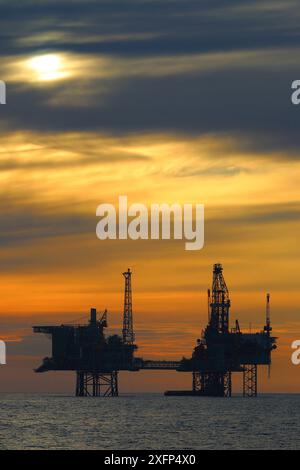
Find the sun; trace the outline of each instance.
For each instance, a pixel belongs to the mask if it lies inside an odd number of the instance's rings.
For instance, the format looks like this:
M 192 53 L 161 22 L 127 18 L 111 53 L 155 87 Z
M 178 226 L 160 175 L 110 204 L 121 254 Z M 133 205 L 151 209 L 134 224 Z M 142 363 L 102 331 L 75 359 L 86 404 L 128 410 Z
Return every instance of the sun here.
M 61 79 L 65 77 L 66 73 L 63 66 L 63 62 L 62 57 L 58 54 L 43 54 L 45 55 L 36 56 L 28 60 L 27 64 L 29 68 L 35 75 L 35 79 L 42 81 L 49 81 Z

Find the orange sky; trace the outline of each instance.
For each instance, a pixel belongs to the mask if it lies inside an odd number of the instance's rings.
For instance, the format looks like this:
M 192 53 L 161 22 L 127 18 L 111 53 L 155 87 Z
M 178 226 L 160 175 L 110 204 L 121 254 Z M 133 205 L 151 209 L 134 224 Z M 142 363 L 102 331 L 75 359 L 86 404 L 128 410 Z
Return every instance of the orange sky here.
M 9 221 L 13 216 L 16 232 L 7 234 L 11 241 L 0 249 L 3 264 L 0 275 L 1 315 L 4 326 L 1 338 L 9 341 L 7 366 L 1 369 L 1 390 L 63 390 L 71 387 L 71 382 L 61 378 L 63 374 L 33 377 L 32 369 L 48 351 L 47 339 L 31 352 L 35 339 L 31 337 L 30 326 L 34 323 L 59 323 L 83 317 L 92 305 L 101 310 L 108 309 L 112 316 L 112 326 L 120 329 L 123 288 L 121 272 L 129 266 L 133 269 L 134 313 L 139 354 L 145 357 L 178 359 L 191 353 L 196 340 L 206 323 L 206 289 L 211 285 L 212 263 L 222 262 L 232 301 L 231 321 L 238 317 L 243 328 L 263 328 L 265 293 L 271 291 L 273 332 L 279 336 L 279 349 L 275 352 L 271 381 L 263 379 L 262 390 L 298 392 L 300 384 L 296 366 L 290 365 L 291 342 L 300 337 L 298 278 L 299 250 L 296 235 L 299 231 L 297 195 L 300 165 L 295 163 L 292 174 L 290 168 L 274 159 L 265 166 L 263 155 L 240 154 L 238 142 L 215 138 L 185 139 L 169 135 L 161 135 L 114 138 L 86 134 L 82 136 L 10 134 L 5 138 L 3 156 L 13 155 L 16 167 L 2 172 L 1 181 L 9 196 L 4 209 Z M 118 194 L 126 194 L 129 202 L 205 203 L 205 245 L 202 251 L 185 251 L 183 241 L 99 241 L 95 234 L 97 205 L 103 201 L 118 205 Z M 170 383 L 159 373 L 152 373 L 144 379 L 142 373 L 124 383 L 124 390 L 160 390 L 174 383 L 178 386 L 188 383 L 190 378 L 169 373 Z M 214 160 L 213 167 L 238 165 L 249 170 L 231 174 L 200 173 L 211 167 L 210 158 L 223 149 L 221 164 Z M 87 148 L 99 149 L 107 158 L 81 166 Z M 23 354 L 17 354 L 14 341 L 24 342 Z M 78 159 L 80 163 L 69 169 L 67 159 Z M 35 166 L 35 161 L 49 161 L 53 166 Z
M 267 381 L 266 370 L 261 380 L 260 390 L 274 392 L 300 392 L 300 368 L 291 364 L 291 343 L 300 338 L 299 251 L 300 168 L 298 130 L 299 111 L 291 108 L 289 97 L 289 81 L 298 68 L 298 54 L 287 44 L 272 47 L 256 44 L 257 29 L 249 28 L 254 34 L 252 47 L 243 43 L 244 31 L 228 46 L 226 24 L 206 32 L 212 43 L 206 49 L 197 24 L 191 37 L 188 26 L 194 15 L 184 17 L 179 24 L 179 36 L 172 31 L 148 31 L 149 10 L 139 17 L 140 31 L 133 31 L 137 23 L 124 18 L 118 23 L 120 31 L 95 31 L 94 15 L 65 24 L 65 13 L 53 23 L 50 17 L 28 25 L 7 40 L 10 46 L 1 58 L 1 77 L 9 86 L 8 104 L 0 108 L 0 195 L 1 199 L 0 268 L 0 338 L 8 343 L 7 365 L 0 368 L 0 391 L 38 391 L 73 392 L 73 374 L 34 375 L 32 371 L 50 351 L 48 339 L 32 335 L 31 326 L 37 323 L 60 323 L 87 316 L 90 308 L 108 309 L 110 329 L 120 331 L 123 299 L 123 271 L 129 267 L 133 270 L 134 321 L 139 354 L 145 358 L 176 359 L 191 355 L 195 342 L 207 320 L 206 291 L 211 284 L 213 263 L 222 262 L 232 302 L 231 323 L 238 317 L 243 330 L 262 329 L 265 317 L 265 294 L 270 291 L 273 333 L 279 337 L 278 350 L 273 354 L 272 378 Z M 101 241 L 96 238 L 96 208 L 101 203 L 117 204 L 119 195 L 126 195 L 129 203 L 205 204 L 205 245 L 201 251 L 184 251 L 184 241 Z M 121 389 L 125 391 L 159 391 L 174 387 L 188 387 L 191 380 L 189 374 L 142 372 L 134 375 L 121 374 Z M 252 14 L 260 21 L 270 11 L 264 1 L 259 10 L 231 7 L 230 16 L 239 26 Z M 166 52 L 159 53 L 155 41 L 166 36 L 170 41 L 161 40 Z M 282 13 L 287 8 L 282 1 L 273 15 Z M 208 22 L 217 16 L 202 12 Z M 293 15 L 287 23 L 293 28 Z M 209 36 L 212 30 L 222 36 Z M 14 23 L 9 30 L 19 31 Z M 179 15 L 167 17 L 174 22 Z M 225 6 L 220 18 L 228 13 Z

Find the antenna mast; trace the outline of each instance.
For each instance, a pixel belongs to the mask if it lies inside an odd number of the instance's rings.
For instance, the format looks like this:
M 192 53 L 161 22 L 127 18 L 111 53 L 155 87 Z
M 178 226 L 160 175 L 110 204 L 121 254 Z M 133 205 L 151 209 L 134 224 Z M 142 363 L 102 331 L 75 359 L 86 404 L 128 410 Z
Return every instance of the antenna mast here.
M 266 325 L 264 329 L 268 336 L 270 336 L 270 332 L 272 331 L 271 323 L 270 310 L 270 295 L 271 294 L 267 293 L 266 300 Z

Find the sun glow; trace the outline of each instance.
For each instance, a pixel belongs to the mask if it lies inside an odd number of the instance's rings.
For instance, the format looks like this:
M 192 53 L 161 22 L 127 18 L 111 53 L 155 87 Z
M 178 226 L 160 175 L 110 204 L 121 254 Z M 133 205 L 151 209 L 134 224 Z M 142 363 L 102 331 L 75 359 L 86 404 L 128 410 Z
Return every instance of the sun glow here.
M 64 70 L 62 57 L 57 54 L 46 54 L 31 58 L 28 62 L 28 66 L 34 73 L 37 80 L 44 81 L 48 81 L 61 79 L 66 77 L 67 75 L 66 71 Z

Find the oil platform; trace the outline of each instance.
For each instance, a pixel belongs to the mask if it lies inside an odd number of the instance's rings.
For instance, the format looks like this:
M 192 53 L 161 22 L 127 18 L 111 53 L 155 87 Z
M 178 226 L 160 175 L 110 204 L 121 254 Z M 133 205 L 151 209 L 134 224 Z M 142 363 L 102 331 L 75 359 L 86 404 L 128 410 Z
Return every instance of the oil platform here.
M 107 326 L 107 310 L 98 321 L 96 308 L 92 308 L 89 323 L 81 325 L 33 326 L 34 333 L 44 333 L 52 338 L 52 357 L 46 357 L 35 372 L 58 371 L 76 371 L 76 396 L 118 396 L 118 371 L 161 370 L 175 370 L 179 372 L 188 372 L 192 374 L 192 389 L 183 391 L 168 391 L 164 395 L 185 395 L 230 397 L 232 392 L 232 372 L 243 373 L 243 395 L 252 397 L 257 395 L 257 365 L 271 365 L 271 351 L 276 348 L 276 338 L 271 336 L 270 307 L 270 295 L 267 293 L 266 323 L 262 331 L 255 333 L 242 333 L 237 320 L 234 328 L 230 329 L 229 322 L 230 299 L 228 290 L 223 276 L 221 264 L 214 264 L 212 290 L 208 290 L 208 324 L 197 343 L 191 358 L 177 361 L 168 361 L 146 360 L 135 357 L 136 346 L 133 327 L 131 273 L 130 269 L 123 273 L 125 281 L 123 325 L 122 336 L 114 335 L 106 337 L 104 331 Z
M 271 366 L 271 351 L 276 349 L 276 338 L 271 336 L 272 330 L 270 316 L 270 294 L 267 294 L 266 303 L 266 322 L 262 331 L 253 333 L 242 333 L 237 319 L 235 323 L 235 327 L 230 329 L 229 320 L 230 303 L 229 292 L 223 274 L 222 264 L 214 264 L 213 272 L 212 290 L 208 289 L 208 325 L 198 340 L 191 359 L 183 358 L 177 370 L 185 372 L 189 370 L 192 374 L 192 391 L 170 391 L 164 394 L 169 395 L 192 395 L 209 396 L 230 397 L 232 393 L 232 372 L 243 373 L 243 396 L 253 397 L 257 395 L 257 369 L 259 365 Z
M 134 358 L 134 352 L 137 347 L 134 342 L 132 310 L 131 272 L 129 268 L 123 275 L 125 279 L 124 314 L 122 336 L 116 335 L 105 337 L 104 330 L 107 326 L 107 310 L 98 321 L 97 312 L 95 308 L 91 308 L 89 324 L 80 325 L 34 326 L 32 330 L 36 333 L 44 333 L 52 338 L 52 357 L 43 359 L 42 365 L 35 370 L 35 372 L 58 371 L 76 371 L 76 396 L 118 396 L 118 370 L 136 370 Z

